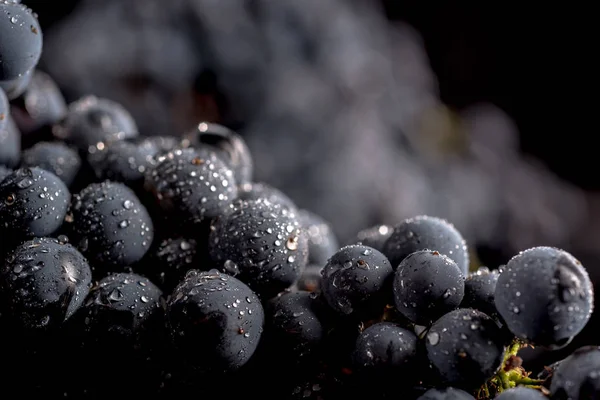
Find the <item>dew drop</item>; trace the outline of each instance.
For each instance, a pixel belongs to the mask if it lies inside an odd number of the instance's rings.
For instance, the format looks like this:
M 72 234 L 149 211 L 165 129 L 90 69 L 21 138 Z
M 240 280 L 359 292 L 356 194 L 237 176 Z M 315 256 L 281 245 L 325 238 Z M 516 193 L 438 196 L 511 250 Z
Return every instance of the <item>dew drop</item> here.
M 436 332 L 431 332 L 427 334 L 427 338 L 429 343 L 434 346 L 438 344 L 440 340 L 440 337 L 438 333 Z

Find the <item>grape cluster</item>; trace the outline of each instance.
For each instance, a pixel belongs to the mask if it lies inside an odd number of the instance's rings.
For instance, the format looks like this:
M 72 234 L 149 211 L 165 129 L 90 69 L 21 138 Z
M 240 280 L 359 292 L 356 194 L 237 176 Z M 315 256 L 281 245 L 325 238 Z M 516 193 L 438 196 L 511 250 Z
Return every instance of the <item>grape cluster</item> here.
M 470 270 L 470 252 L 462 234 L 447 220 L 422 214 L 395 224 L 366 227 L 348 244 L 341 246 L 327 221 L 312 212 L 301 208 L 279 189 L 253 179 L 253 158 L 242 137 L 226 127 L 205 121 L 182 136 L 141 136 L 133 117 L 118 102 L 90 95 L 68 105 L 50 77 L 35 69 L 41 50 L 42 32 L 32 11 L 15 1 L 0 1 L 0 341 L 5 368 L 0 391 L 36 396 L 83 398 L 126 397 L 174 398 L 196 393 L 210 397 L 252 397 L 283 399 L 389 398 L 436 399 L 594 399 L 600 395 L 600 347 L 582 347 L 534 379 L 517 354 L 522 347 L 562 348 L 583 330 L 592 315 L 594 296 L 588 272 L 574 256 L 556 247 L 534 247 L 521 252 L 499 268 Z M 42 111 L 27 105 L 32 93 L 46 101 Z

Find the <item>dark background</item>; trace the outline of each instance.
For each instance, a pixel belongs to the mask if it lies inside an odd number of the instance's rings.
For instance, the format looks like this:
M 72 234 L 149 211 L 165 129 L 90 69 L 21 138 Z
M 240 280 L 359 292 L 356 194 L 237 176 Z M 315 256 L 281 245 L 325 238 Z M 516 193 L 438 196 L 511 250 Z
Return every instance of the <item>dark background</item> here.
M 519 126 L 521 150 L 539 157 L 554 172 L 583 188 L 593 190 L 600 189 L 600 176 L 596 174 L 597 150 L 591 143 L 595 143 L 596 110 L 595 91 L 598 62 L 590 50 L 596 30 L 591 22 L 591 8 L 583 6 L 570 8 L 534 7 L 528 10 L 508 4 L 504 6 L 477 2 L 437 2 L 380 0 L 382 8 L 389 19 L 406 21 L 416 28 L 423 37 L 432 68 L 439 79 L 440 97 L 445 103 L 459 109 L 480 101 L 489 101 L 505 110 Z M 39 13 L 42 27 L 47 29 L 73 11 L 81 0 L 62 0 L 58 3 L 44 0 L 27 0 L 23 2 Z
M 398 160 L 412 160 L 402 165 L 422 171 L 414 181 L 404 176 L 400 178 L 399 190 L 381 194 L 397 176 L 386 174 L 380 165 L 373 166 L 365 161 L 373 155 L 356 151 L 351 143 L 365 138 L 360 135 L 338 135 L 319 129 L 320 119 L 305 124 L 286 121 L 305 118 L 307 114 L 285 114 L 260 120 L 259 129 L 252 122 L 257 112 L 256 105 L 270 98 L 259 90 L 236 90 L 266 83 L 249 73 L 215 61 L 215 36 L 207 35 L 227 26 L 210 26 L 210 21 L 193 19 L 202 9 L 202 1 L 187 0 L 161 1 L 148 19 L 156 22 L 158 13 L 178 15 L 171 24 L 189 36 L 200 61 L 181 60 L 195 69 L 184 90 L 166 84 L 135 62 L 116 73 L 123 84 L 108 89 L 104 83 L 113 80 L 112 49 L 116 60 L 134 49 L 121 48 L 120 37 L 115 33 L 104 58 L 97 60 L 98 70 L 90 74 L 78 67 L 86 41 L 91 43 L 100 30 L 93 30 L 87 22 L 106 27 L 110 37 L 111 18 L 125 9 L 137 18 L 131 23 L 144 24 L 146 6 L 157 1 L 63 1 L 32 0 L 24 2 L 39 14 L 47 46 L 40 66 L 56 78 L 69 101 L 92 91 L 121 101 L 130 109 L 144 130 L 169 129 L 181 133 L 189 123 L 203 119 L 221 122 L 246 134 L 257 162 L 257 178 L 279 186 L 302 207 L 314 210 L 331 222 L 342 243 L 349 241 L 357 230 L 378 223 L 394 223 L 417 212 L 432 213 L 451 219 L 467 238 L 481 264 L 497 267 L 518 251 L 534 245 L 555 245 L 566 249 L 583 261 L 595 282 L 600 282 L 600 195 L 600 176 L 597 172 L 596 121 L 596 77 L 594 25 L 585 21 L 595 14 L 583 8 L 562 9 L 534 6 L 530 9 L 502 3 L 395 1 L 349 1 L 355 8 L 376 6 L 391 25 L 400 20 L 414 27 L 421 36 L 428 63 L 436 79 L 438 99 L 457 115 L 477 104 L 490 103 L 503 110 L 517 127 L 519 159 L 496 148 L 493 134 L 488 148 L 499 152 L 496 165 L 487 160 L 474 162 L 477 156 L 442 156 L 434 151 L 434 162 L 406 156 L 412 136 L 398 133 Z M 540 364 L 569 353 L 574 346 L 599 342 L 592 328 L 598 321 L 597 315 L 569 348 L 539 360 Z M 406 204 L 418 203 L 420 198 L 402 194 L 415 192 L 426 175 L 430 195 L 440 194 L 440 204 L 421 208 Z M 303 46 L 301 53 L 310 60 L 319 44 L 318 34 L 311 32 L 295 36 L 290 45 Z M 178 64 L 163 65 L 169 54 L 139 57 L 174 76 L 185 69 Z M 154 104 L 149 93 L 158 93 L 171 108 L 160 102 L 158 109 L 165 108 L 165 118 L 149 115 L 149 121 L 139 117 L 149 112 L 145 104 Z M 471 208 L 468 204 L 492 204 L 498 198 L 499 207 L 463 216 L 455 207 Z M 245 13 L 259 17 L 268 11 L 267 2 L 245 1 Z M 312 159 L 290 156 L 289 149 L 302 153 L 315 152 Z M 392 152 L 380 156 L 374 148 L 375 159 L 395 158 Z M 322 153 L 300 144 L 308 141 L 322 149 Z M 491 187 L 474 191 L 483 197 L 477 202 L 472 189 L 487 185 Z M 284 25 L 296 25 L 295 10 Z M 160 125 L 168 114 L 176 122 Z M 76 15 L 80 24 L 64 25 Z M 382 141 L 378 135 L 361 145 Z M 461 178 L 475 172 L 477 180 Z M 361 173 L 367 178 L 351 184 Z M 447 172 L 456 170 L 459 178 L 449 176 Z M 106 82 L 98 75 L 107 70 Z M 254 68 L 260 69 L 262 64 L 254 60 Z M 356 171 L 346 168 L 361 163 Z M 348 158 L 359 161 L 342 164 Z M 447 182 L 453 189 L 441 188 Z M 275 127 L 270 133 L 264 126 Z M 267 142 L 272 148 L 262 149 Z

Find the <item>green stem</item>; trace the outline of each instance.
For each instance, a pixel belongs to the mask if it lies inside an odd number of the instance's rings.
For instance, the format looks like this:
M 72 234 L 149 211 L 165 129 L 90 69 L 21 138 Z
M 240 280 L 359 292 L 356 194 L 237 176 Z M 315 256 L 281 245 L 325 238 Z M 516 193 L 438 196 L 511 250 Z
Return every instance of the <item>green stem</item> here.
M 520 350 L 524 347 L 524 345 L 520 340 L 515 338 L 507 349 L 504 360 L 505 361 L 511 356 L 516 356 Z
M 506 390 L 511 388 L 515 386 L 513 382 L 511 385 L 511 380 L 509 380 L 508 375 L 502 371 L 499 373 L 499 377 L 501 381 L 501 384 L 502 390 Z
M 522 385 L 529 386 L 533 385 L 540 386 L 544 381 L 545 380 L 533 379 L 525 377 L 521 378 L 517 378 L 512 380 L 518 385 Z

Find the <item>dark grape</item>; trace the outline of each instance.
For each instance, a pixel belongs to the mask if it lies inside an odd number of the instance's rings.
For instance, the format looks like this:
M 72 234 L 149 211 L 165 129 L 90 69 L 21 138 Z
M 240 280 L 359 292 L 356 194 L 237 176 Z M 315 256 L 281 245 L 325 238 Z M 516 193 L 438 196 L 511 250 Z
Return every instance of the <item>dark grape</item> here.
M 181 356 L 201 371 L 217 373 L 221 371 L 234 371 L 246 364 L 255 351 L 262 334 L 264 319 L 264 312 L 260 301 L 251 289 L 239 280 L 228 275 L 213 270 L 208 272 L 190 271 L 170 297 L 167 307 L 167 317 L 172 339 Z
M 550 387 L 552 400 L 588 400 L 600 398 L 600 346 L 586 346 L 576 350 L 556 367 Z
M 153 223 L 149 215 L 132 190 L 120 183 L 106 181 L 101 183 L 93 183 L 74 196 L 72 202 L 67 220 L 73 241 L 77 246 L 90 260 L 94 268 L 94 272 L 102 275 L 106 271 L 122 269 L 142 259 L 152 244 L 154 233 Z
M 550 247 L 535 247 L 522 252 L 511 259 L 503 270 L 498 279 L 495 294 L 495 306 L 509 328 L 516 336 L 533 344 L 550 346 L 564 344 L 581 331 L 590 318 L 593 307 L 593 294 L 592 285 L 587 272 L 578 260 L 565 251 Z
M 85 96 L 69 105 L 66 117 L 53 127 L 53 133 L 57 139 L 63 140 L 79 149 L 83 153 L 88 152 L 92 154 L 99 150 L 102 150 L 107 142 L 134 138 L 139 135 L 136 123 L 128 111 L 114 101 L 93 96 Z
M 462 308 L 472 308 L 483 312 L 492 317 L 497 315 L 494 297 L 499 274 L 498 270 L 490 270 L 485 267 L 481 267 L 475 272 L 469 274 L 465 281 L 465 285 L 464 296 L 461 305 Z
M 294 363 L 299 363 L 314 355 L 321 347 L 326 330 L 320 320 L 323 316 L 323 310 L 318 309 L 323 306 L 312 293 L 302 291 L 298 292 L 284 293 L 274 298 L 269 302 L 265 311 L 267 323 L 266 329 L 268 344 L 272 351 L 276 351 L 278 360 L 288 360 Z
M 60 142 L 38 142 L 32 147 L 25 150 L 22 154 L 22 160 L 21 165 L 24 167 L 38 167 L 54 173 L 58 177 L 68 186 L 72 184 L 81 166 L 81 160 L 78 153 L 75 150 Z
M 383 252 L 389 259 L 394 269 L 396 269 L 402 260 L 410 254 L 417 251 L 424 250 L 433 250 L 445 255 L 452 259 L 457 265 L 465 277 L 468 273 L 469 267 L 469 255 L 467 249 L 466 243 L 459 231 L 451 224 L 445 220 L 439 218 L 428 216 L 418 216 L 416 217 L 407 219 L 395 226 L 392 233 L 384 245 Z
M 382 311 L 388 300 L 387 292 L 390 288 L 393 275 L 392 267 L 386 257 L 380 252 L 367 246 L 357 245 L 350 245 L 342 248 L 333 255 L 322 271 L 321 291 L 325 299 L 331 308 L 339 313 L 348 315 L 356 311 L 363 311 L 370 312 L 372 307 L 378 311 Z
M 452 386 L 468 389 L 474 389 L 479 387 L 495 374 L 502 364 L 504 353 L 504 339 L 498 326 L 491 318 L 482 312 L 470 309 L 457 309 L 445 315 L 435 322 L 427 333 L 426 340 L 427 355 L 430 361 L 439 373 L 443 380 Z
M 17 3 L 1 1 L 0 4 L 0 80 L 5 82 L 13 80 L 20 77 L 35 67 L 39 60 L 42 50 L 42 32 L 37 17 L 33 14 L 32 10 L 25 6 Z
M 306 264 L 308 248 L 307 239 L 296 216 L 286 208 L 263 199 L 252 201 L 239 202 L 232 212 L 215 219 L 211 227 L 209 249 L 212 259 L 221 271 L 234 275 L 247 284 L 262 298 L 267 299 L 288 288 L 299 278 Z
M 252 182 L 253 168 L 253 161 L 249 150 L 245 142 L 241 136 L 224 126 L 214 123 L 202 122 L 197 125 L 195 130 L 185 135 L 182 144 L 186 147 L 192 147 L 197 149 L 206 148 L 216 152 L 222 160 L 224 160 L 233 171 L 238 184 L 244 184 Z
M 494 399 L 501 400 L 543 400 L 548 399 L 541 391 L 534 389 L 523 387 L 518 387 L 510 389 L 503 392 Z
M 268 184 L 258 182 L 260 183 L 248 183 L 240 185 L 239 189 L 238 198 L 245 201 L 250 200 L 266 199 L 271 203 L 280 205 L 292 211 L 296 211 L 297 207 L 293 201 L 285 194 L 280 190 Z
M 464 291 L 464 278 L 461 271 L 453 260 L 436 251 L 424 250 L 415 252 L 404 258 L 396 270 L 393 283 L 393 291 L 396 308 L 408 319 L 420 325 L 428 325 L 448 312 L 457 308 L 463 299 Z
M 91 271 L 87 261 L 73 246 L 51 238 L 35 238 L 16 247 L 8 256 L 0 271 L 0 292 L 3 299 L 2 304 L 15 319 L 15 323 L 27 329 L 44 329 L 59 326 L 75 313 L 83 303 L 88 292 L 91 279 Z
M 0 230 L 3 240 L 8 237 L 12 240 L 17 239 L 50 236 L 60 228 L 66 215 L 71 196 L 67 187 L 55 174 L 39 168 L 23 168 L 16 170 L 6 177 L 0 184 Z

